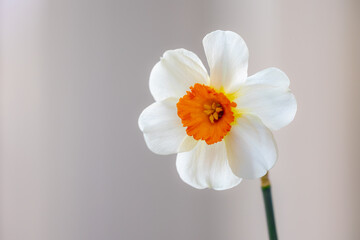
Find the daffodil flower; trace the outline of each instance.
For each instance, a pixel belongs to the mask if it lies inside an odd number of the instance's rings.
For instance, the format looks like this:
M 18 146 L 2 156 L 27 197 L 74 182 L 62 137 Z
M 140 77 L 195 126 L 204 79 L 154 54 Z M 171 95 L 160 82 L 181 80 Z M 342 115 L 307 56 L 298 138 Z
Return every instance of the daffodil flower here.
M 155 101 L 142 112 L 139 118 L 139 126 L 144 135 L 145 141 L 149 149 L 155 153 L 164 155 L 177 153 L 176 166 L 181 179 L 188 184 L 198 189 L 211 188 L 218 190 L 231 188 L 240 183 L 242 179 L 250 179 L 259 178 L 266 174 L 268 170 L 272 168 L 278 158 L 277 147 L 271 130 L 277 130 L 289 124 L 294 118 L 297 108 L 296 100 L 289 88 L 289 80 L 285 73 L 276 68 L 268 68 L 248 77 L 247 73 L 248 63 L 248 49 L 243 39 L 236 33 L 229 31 L 215 31 L 206 35 L 203 40 L 203 44 L 210 71 L 210 77 L 201 61 L 194 53 L 184 49 L 179 49 L 166 51 L 161 59 L 153 68 L 150 75 L 150 89 Z

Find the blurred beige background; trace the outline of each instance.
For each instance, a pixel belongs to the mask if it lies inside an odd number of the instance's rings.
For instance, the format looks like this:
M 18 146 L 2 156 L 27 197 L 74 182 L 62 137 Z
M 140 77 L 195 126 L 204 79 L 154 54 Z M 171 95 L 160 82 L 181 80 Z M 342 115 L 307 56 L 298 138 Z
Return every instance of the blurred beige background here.
M 275 66 L 286 72 L 291 80 L 291 88 L 298 99 L 298 112 L 293 124 L 275 133 L 281 157 L 271 173 L 277 226 L 280 239 L 302 240 L 307 239 L 360 239 L 360 199 L 358 174 L 360 170 L 360 94 L 360 3 L 356 0 L 289 1 L 285 0 L 219 1 L 92 1 L 0 0 L 0 54 L 1 58 L 0 77 L 0 240 L 24 240 L 173 239 L 267 239 L 266 223 L 259 181 L 244 181 L 237 187 L 227 191 L 197 190 L 180 181 L 175 168 L 175 156 L 157 156 L 147 149 L 137 125 L 137 118 L 141 111 L 153 101 L 148 88 L 148 79 L 151 69 L 165 50 L 182 47 L 195 52 L 205 61 L 201 42 L 206 33 L 218 29 L 236 31 L 246 40 L 250 51 L 249 73 L 253 74 L 266 67 Z

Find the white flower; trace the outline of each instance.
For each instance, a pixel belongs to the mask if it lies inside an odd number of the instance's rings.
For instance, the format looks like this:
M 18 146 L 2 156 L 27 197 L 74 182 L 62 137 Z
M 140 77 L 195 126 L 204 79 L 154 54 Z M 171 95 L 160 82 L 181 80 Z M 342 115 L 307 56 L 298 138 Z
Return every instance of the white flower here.
M 166 51 L 161 59 L 153 68 L 150 77 L 150 90 L 156 102 L 144 109 L 139 118 L 139 125 L 149 149 L 158 154 L 177 154 L 176 166 L 182 180 L 192 186 L 199 189 L 208 188 L 219 190 L 227 189 L 239 184 L 242 178 L 249 179 L 262 177 L 268 170 L 272 168 L 277 159 L 277 149 L 275 141 L 270 130 L 277 130 L 289 124 L 294 118 L 297 108 L 295 97 L 289 90 L 289 80 L 285 73 L 276 68 L 268 68 L 248 77 L 247 73 L 248 61 L 248 49 L 243 39 L 234 32 L 226 31 L 215 31 L 205 36 L 203 43 L 206 56 L 210 70 L 210 77 L 200 59 L 193 53 L 184 49 L 179 49 Z

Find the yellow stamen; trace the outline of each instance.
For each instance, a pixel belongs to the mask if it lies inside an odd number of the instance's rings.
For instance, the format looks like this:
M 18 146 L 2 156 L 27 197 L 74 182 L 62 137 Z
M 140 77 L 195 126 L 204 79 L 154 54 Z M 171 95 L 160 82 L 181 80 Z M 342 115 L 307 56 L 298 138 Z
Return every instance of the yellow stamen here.
M 214 110 L 204 110 L 204 113 L 208 115 L 209 115 L 213 114 Z
M 218 120 L 218 116 L 219 117 L 217 112 L 213 113 L 212 116 L 216 119 L 214 120 Z
M 211 115 L 209 117 L 211 123 L 214 123 L 214 117 L 215 116 Z

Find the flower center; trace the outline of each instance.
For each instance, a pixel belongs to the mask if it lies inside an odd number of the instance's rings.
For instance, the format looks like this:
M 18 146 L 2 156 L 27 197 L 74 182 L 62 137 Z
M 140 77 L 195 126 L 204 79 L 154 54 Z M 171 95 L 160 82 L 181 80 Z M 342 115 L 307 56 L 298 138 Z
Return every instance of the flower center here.
M 222 117 L 223 113 L 223 109 L 221 105 L 218 103 L 214 102 L 210 105 L 206 104 L 204 104 L 204 110 L 203 112 L 209 116 L 209 119 L 211 123 L 215 123 L 217 121 Z
M 233 123 L 235 118 L 234 115 L 233 110 L 236 106 L 236 102 L 231 102 L 223 93 L 217 92 L 212 88 L 208 86 L 200 84 L 196 84 L 189 89 L 191 90 L 186 92 L 188 93 L 181 98 L 177 104 L 178 115 L 181 119 L 183 125 L 186 129 L 187 134 L 197 140 L 204 140 L 208 145 L 221 141 L 231 129 L 231 123 Z

